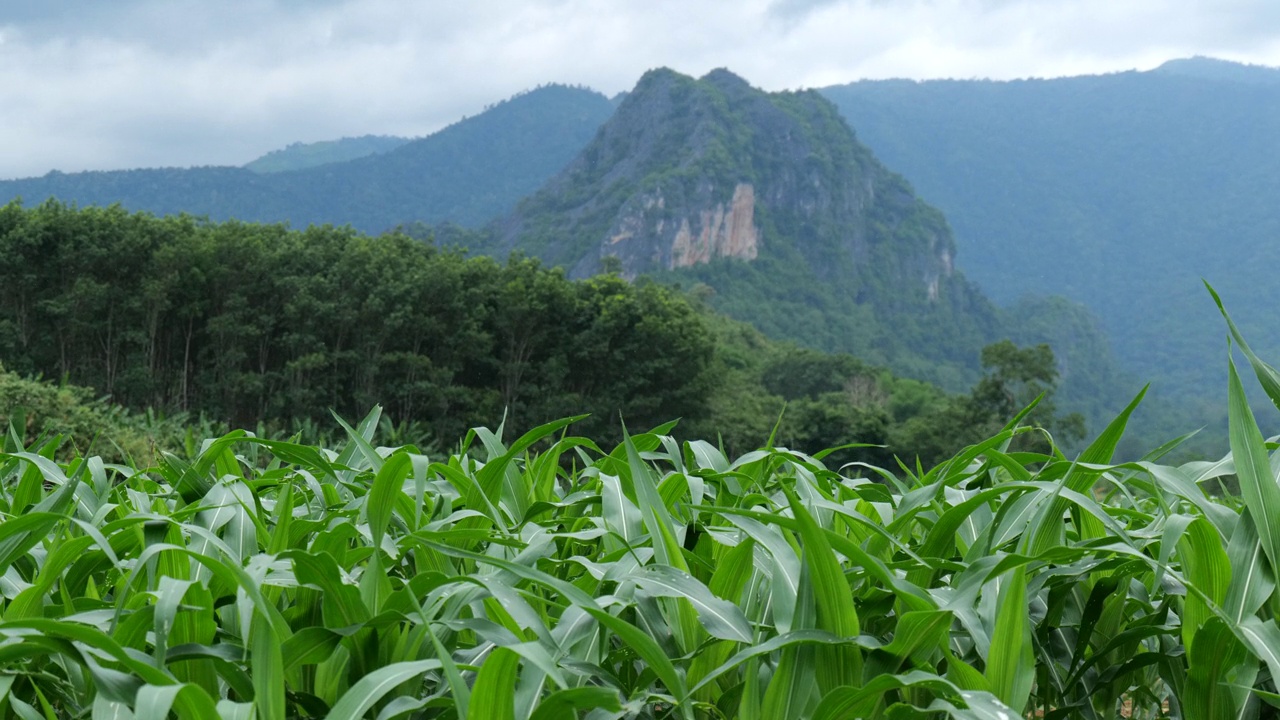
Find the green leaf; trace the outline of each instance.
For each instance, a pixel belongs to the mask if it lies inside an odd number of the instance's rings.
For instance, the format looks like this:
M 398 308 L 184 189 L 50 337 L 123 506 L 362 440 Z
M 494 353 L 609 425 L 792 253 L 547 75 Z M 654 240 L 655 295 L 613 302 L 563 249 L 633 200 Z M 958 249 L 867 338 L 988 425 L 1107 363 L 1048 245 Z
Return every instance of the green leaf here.
M 600 709 L 610 712 L 618 712 L 623 709 L 617 691 L 609 688 L 588 686 L 561 690 L 552 693 L 542 700 L 528 720 L 562 720 L 576 718 L 579 712 Z
M 431 640 L 437 656 L 442 664 L 442 668 L 451 691 L 454 704 L 459 716 L 465 717 L 469 711 L 470 696 L 471 690 L 463 678 L 455 661 L 450 653 L 432 629 L 429 622 L 424 622 L 423 626 Z
M 1229 360 L 1228 408 L 1230 444 L 1241 491 L 1256 527 L 1264 550 L 1270 562 L 1273 577 L 1277 576 L 1277 569 L 1280 565 L 1280 487 L 1272 473 L 1263 438 L 1250 409 L 1233 360 Z
M 394 509 L 397 497 L 402 494 L 402 486 L 412 467 L 410 455 L 404 452 L 397 452 L 387 459 L 377 472 L 366 500 L 366 513 L 374 548 L 381 548 L 383 539 Z
M 1223 621 L 1216 617 L 1209 620 L 1196 633 L 1188 654 L 1187 682 L 1182 699 L 1187 720 L 1215 720 L 1238 717 L 1241 702 L 1239 691 L 1229 686 L 1235 680 L 1245 662 L 1256 662 Z
M 635 652 L 664 684 L 668 692 L 676 698 L 677 702 L 682 702 L 687 695 L 683 678 L 660 645 L 647 634 L 631 624 L 598 608 L 586 607 L 584 610 L 612 632 Z
M 1077 460 L 1078 463 L 1099 465 L 1111 462 L 1117 446 L 1123 435 L 1130 417 L 1144 398 L 1150 386 L 1144 386 L 1141 390 L 1119 414 L 1108 425 L 1104 430 L 1080 455 Z
M 1230 575 L 1231 581 L 1222 607 L 1230 623 L 1238 625 L 1258 611 L 1271 595 L 1275 588 L 1275 581 L 1249 511 L 1245 509 L 1241 514 L 1227 549 L 1227 555 L 1231 564 Z
M 179 718 L 186 720 L 220 720 L 215 701 L 201 687 L 191 684 L 172 684 L 163 686 L 153 685 L 145 685 L 138 691 L 135 706 L 135 720 L 166 720 L 171 709 L 175 710 Z
M 516 652 L 504 647 L 495 647 L 481 665 L 472 693 L 467 720 L 514 720 L 515 689 L 518 676 L 520 657 Z
M 860 634 L 860 625 L 851 590 L 825 532 L 818 525 L 794 493 L 784 487 L 793 514 L 798 525 L 799 535 L 804 547 L 802 561 L 808 569 L 817 608 L 817 628 L 828 631 L 839 637 L 851 638 Z M 862 660 L 860 650 L 850 647 L 820 648 L 817 652 L 817 677 L 819 688 L 824 694 L 839 686 L 860 684 L 862 671 Z
M 350 687 L 334 705 L 326 717 L 329 720 L 358 720 L 383 697 L 401 684 L 411 679 L 440 668 L 440 661 L 433 659 L 394 663 L 370 672 Z
M 1276 407 L 1280 409 L 1280 372 L 1260 359 L 1252 350 L 1225 309 L 1223 302 L 1212 286 L 1205 282 L 1207 288 L 1228 325 L 1232 336 L 1250 363 L 1261 386 Z
M 251 646 L 252 678 L 255 696 L 254 705 L 259 720 L 286 720 L 285 679 L 281 640 L 276 635 L 269 622 L 259 613 L 255 612 L 251 626 Z
M 903 614 L 897 624 L 892 642 L 882 648 L 883 651 L 901 658 L 908 658 L 917 663 L 923 663 L 928 656 L 946 645 L 946 638 L 953 618 L 949 611 L 912 611 Z
M 349 441 L 337 458 L 337 464 L 352 466 L 358 452 L 369 462 L 369 467 L 376 471 L 382 467 L 383 460 L 371 443 L 383 409 L 377 404 L 361 422 L 358 429 L 352 427 L 335 412 L 331 411 L 331 415 L 346 431 Z
M 746 643 L 753 642 L 750 624 L 737 606 L 714 596 L 710 590 L 686 573 L 666 565 L 652 565 L 631 576 L 638 586 L 654 596 L 686 599 L 694 608 L 708 633 L 717 638 Z
M 324 627 L 312 626 L 301 629 L 281 645 L 281 651 L 283 672 L 287 673 L 305 665 L 317 664 L 327 659 L 341 640 L 342 636 Z
M 1228 594 L 1232 578 L 1231 562 L 1222 544 L 1222 538 L 1210 522 L 1201 517 L 1193 520 L 1178 543 L 1185 581 L 1193 585 L 1216 606 L 1222 607 Z M 1185 646 L 1190 649 L 1199 630 L 1214 614 L 1215 608 L 1209 606 L 1199 595 L 1187 594 L 1182 615 L 1182 635 Z
M 21 516 L 8 519 L 0 524 L 0 573 L 4 572 L 11 565 L 20 558 L 24 556 L 35 546 L 51 534 L 51 529 L 60 522 L 66 520 L 66 516 L 45 512 L 31 512 Z
M 1027 614 L 1026 579 L 1025 566 L 1018 566 L 1008 571 L 1001 579 L 997 603 L 997 612 L 985 674 L 991 685 L 992 693 L 1008 706 L 1020 712 L 1027 705 L 1035 675 L 1035 666 L 1032 645 L 1030 620 Z

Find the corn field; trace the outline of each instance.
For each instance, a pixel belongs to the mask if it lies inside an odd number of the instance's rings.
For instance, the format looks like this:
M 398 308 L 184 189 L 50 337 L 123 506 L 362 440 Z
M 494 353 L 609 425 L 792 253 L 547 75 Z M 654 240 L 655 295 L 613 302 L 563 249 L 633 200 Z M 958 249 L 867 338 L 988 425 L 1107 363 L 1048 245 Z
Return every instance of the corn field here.
M 647 718 L 775 720 L 858 718 L 1186 718 L 1190 720 L 1273 717 L 1280 698 L 1280 632 L 1275 577 L 1280 555 L 1280 456 L 1258 429 L 1233 363 L 1229 386 L 1231 455 L 1215 463 L 1159 464 L 1176 440 L 1136 462 L 1113 463 L 1114 449 L 1140 396 L 1077 457 L 1009 451 L 1015 437 L 1036 431 L 1012 421 L 1004 431 L 933 468 L 826 467 L 822 458 L 772 446 L 731 459 L 706 441 L 677 442 L 669 425 L 629 436 L 610 449 L 567 432 L 575 417 L 542 426 L 513 441 L 478 427 L 449 455 L 375 445 L 379 410 L 346 429 L 345 445 L 329 449 L 233 433 L 205 441 L 193 457 L 166 456 L 156 467 L 135 468 L 90 457 L 57 463 L 58 436 L 29 444 L 11 432 L 0 460 L 0 710 L 17 718 L 438 718 L 520 720 Z M 1280 405 L 1280 377 L 1230 328 L 1267 395 Z

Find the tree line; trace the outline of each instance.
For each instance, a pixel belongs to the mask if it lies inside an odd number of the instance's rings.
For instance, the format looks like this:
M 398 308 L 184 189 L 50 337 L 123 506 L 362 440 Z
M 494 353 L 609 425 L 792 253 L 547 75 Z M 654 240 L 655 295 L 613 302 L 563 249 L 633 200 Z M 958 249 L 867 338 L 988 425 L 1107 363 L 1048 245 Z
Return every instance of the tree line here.
M 1057 369 L 1048 346 L 1021 349 L 1006 341 L 983 352 L 987 373 L 969 395 L 950 395 L 927 383 L 902 378 L 845 354 L 830 354 L 769 340 L 751 327 L 711 312 L 697 288 L 685 292 L 641 278 L 632 284 L 612 273 L 572 282 L 559 270 L 516 255 L 504 263 L 398 233 L 374 237 L 327 226 L 298 231 L 287 227 L 132 213 L 118 207 L 81 209 L 50 201 L 30 209 L 13 202 L 0 211 L 0 368 L 7 371 L 1 401 L 32 407 L 28 427 L 88 433 L 94 417 L 112 417 L 129 435 L 157 435 L 154 421 L 74 408 L 89 396 L 80 391 L 56 396 L 18 380 L 25 375 L 88 388 L 131 410 L 190 417 L 220 426 L 258 428 L 281 433 L 332 425 L 331 411 L 353 419 L 378 403 L 399 441 L 448 445 L 476 426 L 503 423 L 512 434 L 561 417 L 589 413 L 572 431 L 608 441 L 620 438 L 621 422 L 642 430 L 679 418 L 679 433 L 716 438 L 737 455 L 773 441 L 809 452 L 856 441 L 870 446 L 839 452 L 832 460 L 894 465 L 896 456 L 934 462 L 998 427 L 1040 392 L 1053 392 Z M 1069 441 L 1083 433 L 1077 418 L 1062 421 L 1046 401 L 1032 419 Z
M 521 425 L 590 411 L 587 430 L 616 427 L 619 413 L 638 425 L 700 415 L 705 409 L 713 344 L 697 312 L 674 292 L 653 284 L 633 285 L 610 275 L 576 283 L 532 260 L 515 258 L 505 264 L 392 234 L 375 238 L 331 226 L 292 231 L 281 225 L 206 222 L 186 216 L 155 217 L 114 207 L 78 209 L 51 201 L 27 210 L 14 202 L 0 210 L 0 356 L 8 370 L 91 386 L 124 406 L 201 413 L 234 425 L 297 418 L 327 419 L 330 408 L 350 417 L 379 402 L 392 419 L 425 422 L 433 436 L 455 439 L 476 423 Z

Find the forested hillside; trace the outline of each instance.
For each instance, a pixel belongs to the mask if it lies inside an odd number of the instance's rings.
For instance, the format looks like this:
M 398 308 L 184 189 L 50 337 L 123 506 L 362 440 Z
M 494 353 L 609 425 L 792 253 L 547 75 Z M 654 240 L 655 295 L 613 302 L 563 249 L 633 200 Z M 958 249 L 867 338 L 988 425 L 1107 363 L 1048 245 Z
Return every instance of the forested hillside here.
M 1247 334 L 1258 338 L 1265 354 L 1280 349 L 1274 329 L 1280 291 L 1273 272 L 1280 263 L 1280 213 L 1273 198 L 1280 197 L 1280 143 L 1280 70 L 1201 59 L 1172 62 L 1155 71 L 1044 80 L 1013 81 L 861 82 L 824 90 L 871 148 L 890 165 L 910 178 L 923 197 L 946 213 L 961 249 L 956 263 L 992 297 L 1005 304 L 1027 294 L 1060 294 L 1089 306 L 1102 321 L 1125 369 L 1154 382 L 1156 397 L 1207 399 L 1218 407 L 1224 382 L 1221 322 L 1201 283 L 1202 277 L 1217 285 Z
M 695 80 L 666 69 L 646 73 L 595 138 L 566 169 L 490 229 L 492 239 L 453 232 L 452 239 L 500 255 L 516 249 L 570 269 L 571 275 L 586 276 L 612 264 L 629 277 L 647 273 L 663 282 L 696 288 L 710 306 L 776 337 L 832 352 L 847 352 L 873 363 L 959 392 L 980 376 L 980 348 L 1003 338 L 1048 343 L 1063 355 L 1064 402 L 1098 420 L 1117 410 L 1116 399 L 1137 392 L 1137 383 L 1121 376 L 1091 316 L 1066 302 L 1033 302 L 1007 313 L 998 309 L 953 267 L 958 251 L 943 215 L 917 197 L 906 179 L 888 170 L 855 137 L 834 106 L 815 92 L 765 93 L 724 69 Z
M 0 196 L 22 194 L 30 205 L 49 193 L 94 205 L 121 201 L 125 207 L 293 223 L 333 222 L 376 233 L 397 226 L 503 260 L 515 249 L 583 277 L 615 265 L 628 279 L 642 274 L 698 292 L 709 306 L 779 338 L 827 351 L 851 353 L 869 363 L 960 392 L 979 380 L 981 347 L 1006 337 L 1020 344 L 1049 343 L 1057 353 L 1064 405 L 1102 423 L 1147 376 L 1159 380 L 1154 406 L 1168 400 L 1157 428 L 1139 414 L 1139 432 L 1169 435 L 1204 423 L 1211 404 L 1166 391 L 1162 384 L 1189 383 L 1209 362 L 1202 335 L 1177 333 L 1162 317 L 1123 337 L 1116 328 L 1162 303 L 1181 303 L 1193 327 L 1211 333 L 1214 321 L 1198 283 L 1171 283 L 1160 292 L 1134 297 L 1123 278 L 1153 271 L 1177 252 L 1142 264 L 1139 250 L 1114 248 L 1105 234 L 1073 230 L 1093 246 L 1068 252 L 1069 241 L 1058 237 L 1049 251 L 1020 240 L 999 248 L 1000 233 L 973 234 L 973 217 L 989 211 L 1002 223 L 1018 222 L 1005 239 L 1064 231 L 1099 203 L 1089 195 L 1115 180 L 1092 182 L 1087 174 L 1012 181 L 999 193 L 987 179 L 965 184 L 920 164 L 958 162 L 915 142 L 887 164 L 936 185 L 920 199 L 905 178 L 891 171 L 855 139 L 843 117 L 815 93 L 763 94 L 725 70 L 697 81 L 663 69 L 646 75 L 634 91 L 610 100 L 586 90 L 551 85 L 515 98 L 431 136 L 380 152 L 352 140 L 293 147 L 261 159 L 270 174 L 235 168 L 144 170 L 64 175 L 0 184 Z M 848 97 L 905 92 L 891 83 L 850 95 L 829 90 L 864 137 L 880 139 L 912 124 L 871 103 L 850 107 Z M 1173 81 L 1206 83 L 1235 68 L 1197 62 L 1166 67 L 1158 74 Z M 1026 216 L 1027 192 L 1055 182 L 1072 186 L 1034 199 L 1070 209 Z M 959 206 L 946 208 L 962 234 L 956 242 L 944 216 L 927 203 L 939 183 Z M 935 144 L 949 131 L 943 106 L 901 110 L 918 123 L 936 113 Z M 1096 318 L 1105 318 L 1113 341 L 1127 344 L 1125 363 L 1116 362 Z M 532 193 L 515 211 L 479 234 L 462 228 L 478 227 Z M 1014 198 L 986 211 L 974 193 Z M 971 272 L 1005 308 L 996 307 L 964 277 Z M 1054 289 L 1090 306 L 1044 300 Z M 370 153 L 354 160 L 329 162 L 342 152 Z M 1041 265 L 1014 273 L 1027 254 Z M 1050 164 L 1064 150 L 1038 148 Z M 1015 133 L 1001 133 L 1009 144 L 1028 141 Z M 1238 288 L 1230 281 L 1221 284 L 1230 301 Z M 1267 71 L 1254 68 L 1245 72 L 1253 83 Z M 1086 270 L 1100 263 L 1106 271 L 1091 278 Z M 1248 329 L 1254 320 L 1246 306 L 1240 313 Z M 1024 166 L 1029 150 L 1008 161 Z M 1198 212 L 1189 200 L 1178 212 Z M 314 168 L 283 170 L 321 160 Z M 959 112 L 979 112 L 958 101 Z
M 708 285 L 710 304 L 770 334 L 900 367 L 910 364 L 930 380 L 960 388 L 976 376 L 978 349 L 997 332 L 994 308 L 951 268 L 955 248 L 940 214 L 917 200 L 904 180 L 885 169 L 855 140 L 832 106 L 815 93 L 763 93 L 723 69 L 696 80 L 666 69 L 647 72 L 592 141 L 567 168 L 497 225 L 497 254 L 516 249 L 570 269 L 571 276 L 588 276 L 613 261 L 627 277 L 646 273 Z M 915 335 L 937 332 L 928 344 Z
M 146 437 L 174 437 L 162 417 L 177 412 L 207 428 L 252 427 L 285 434 L 330 422 L 330 410 L 351 418 L 380 403 L 401 440 L 427 444 L 452 441 L 480 422 L 518 432 L 561 417 L 591 413 L 575 426 L 600 438 L 620 438 L 621 421 L 641 429 L 680 419 L 680 431 L 716 436 L 735 452 L 757 447 L 776 429 L 778 441 L 809 452 L 852 440 L 885 446 L 846 456 L 889 463 L 900 451 L 934 460 L 999 428 L 1011 413 L 1059 380 L 1048 347 L 994 350 L 971 394 L 953 395 L 843 355 L 829 355 L 775 342 L 651 280 L 632 283 L 612 273 L 574 282 L 533 260 L 474 258 L 399 234 L 371 237 L 345 229 L 289 230 L 279 225 L 202 222 L 186 216 L 157 218 L 120 209 L 74 209 L 51 202 L 27 210 L 13 203 L 0 209 L 0 284 L 11 291 L 0 295 L 0 368 L 0 400 L 7 408 L 28 408 L 27 429 L 82 433 L 99 422 L 100 447 L 139 447 Z M 1060 419 L 1046 402 L 1033 419 L 1071 439 L 1078 435 L 1078 421 Z M 92 388 L 58 394 L 21 378 L 41 375 Z M 105 396 L 125 409 L 88 404 L 92 396 Z
M 408 143 L 412 139 L 392 136 L 367 135 L 359 137 L 309 143 L 295 142 L 284 148 L 270 152 L 244 165 L 245 168 L 259 173 L 270 173 L 311 168 L 387 152 Z
M 42 177 L 0 182 L 0 204 L 18 197 L 33 205 L 51 197 L 78 204 L 106 206 L 117 202 L 132 210 L 145 210 L 159 215 L 183 213 L 243 221 L 287 222 L 296 227 L 318 224 L 350 225 L 365 232 L 381 232 L 402 223 L 451 221 L 477 226 L 506 211 L 564 166 L 592 136 L 614 108 L 605 96 L 582 88 L 550 85 L 522 94 L 429 136 L 406 143 L 387 152 L 292 171 L 261 174 L 250 169 L 226 167 L 145 169 L 67 174 L 52 172 Z

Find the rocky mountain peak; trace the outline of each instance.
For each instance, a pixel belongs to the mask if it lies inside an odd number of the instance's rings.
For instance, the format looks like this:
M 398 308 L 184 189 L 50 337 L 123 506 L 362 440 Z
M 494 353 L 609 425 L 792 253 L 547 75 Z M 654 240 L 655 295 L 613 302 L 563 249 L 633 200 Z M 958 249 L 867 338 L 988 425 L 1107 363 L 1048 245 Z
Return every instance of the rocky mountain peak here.
M 644 275 L 705 288 L 713 306 L 776 336 L 856 354 L 873 362 L 899 364 L 908 373 L 945 366 L 947 371 L 920 373 L 949 387 L 961 387 L 976 371 L 980 344 L 999 324 L 994 307 L 954 270 L 955 245 L 943 216 L 920 200 L 903 178 L 887 170 L 859 141 L 833 105 L 815 91 L 766 93 L 725 69 L 695 79 L 664 68 L 647 72 L 580 154 L 560 173 L 491 228 L 495 255 L 517 251 L 566 268 L 571 277 L 587 277 L 612 264 L 628 279 Z
M 502 246 L 536 255 L 568 268 L 574 277 L 597 273 L 605 256 L 619 258 L 625 275 L 670 271 L 727 259 L 753 261 L 764 256 L 802 263 L 821 279 L 856 285 L 868 271 L 896 277 L 927 301 L 941 297 L 940 279 L 952 275 L 953 240 L 941 216 L 918 201 L 905 181 L 884 169 L 859 142 L 831 104 L 814 92 L 765 93 L 730 71 L 718 68 L 698 80 L 664 68 L 648 71 L 582 153 L 561 173 L 498 226 Z

